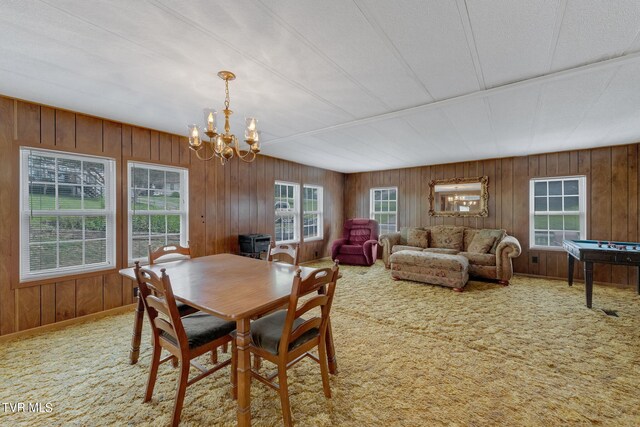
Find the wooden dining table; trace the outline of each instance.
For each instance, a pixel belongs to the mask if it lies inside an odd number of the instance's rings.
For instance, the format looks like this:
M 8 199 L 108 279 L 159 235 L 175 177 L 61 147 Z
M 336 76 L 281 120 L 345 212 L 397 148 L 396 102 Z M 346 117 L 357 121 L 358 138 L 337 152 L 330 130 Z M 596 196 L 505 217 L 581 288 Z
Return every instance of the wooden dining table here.
M 299 267 L 275 262 L 269 262 L 231 254 L 220 254 L 157 264 L 145 267 L 159 274 L 161 269 L 165 269 L 170 279 L 174 294 L 177 300 L 196 308 L 204 312 L 236 323 L 237 365 L 237 390 L 237 420 L 239 426 L 249 426 L 251 422 L 250 400 L 251 368 L 249 346 L 251 341 L 250 332 L 250 320 L 287 304 L 291 293 L 293 280 L 296 270 L 301 268 L 303 278 L 315 269 L 308 267 Z M 326 338 L 330 373 L 337 374 L 337 364 L 330 324 Z M 136 281 L 133 268 L 121 269 L 119 274 Z

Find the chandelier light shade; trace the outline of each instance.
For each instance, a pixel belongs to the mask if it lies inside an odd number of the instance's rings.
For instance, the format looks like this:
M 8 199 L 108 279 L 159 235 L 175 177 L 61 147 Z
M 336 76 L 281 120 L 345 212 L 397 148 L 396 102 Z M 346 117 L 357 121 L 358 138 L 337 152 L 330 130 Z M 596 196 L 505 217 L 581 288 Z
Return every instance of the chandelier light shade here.
M 234 112 L 230 109 L 229 82 L 237 77 L 231 71 L 220 71 L 218 75 L 225 83 L 225 108 L 222 112 L 225 117 L 224 131 L 218 132 L 216 124 L 217 111 L 212 108 L 203 109 L 204 127 L 202 131 L 197 124 L 188 125 L 189 148 L 195 152 L 197 157 L 202 160 L 210 160 L 217 157 L 223 165 L 235 156 L 246 162 L 253 162 L 260 151 L 259 134 L 257 127 L 257 119 L 250 117 L 246 117 L 246 127 L 244 135 L 244 141 L 248 146 L 248 150 L 241 150 L 236 136 L 230 132 L 229 116 Z

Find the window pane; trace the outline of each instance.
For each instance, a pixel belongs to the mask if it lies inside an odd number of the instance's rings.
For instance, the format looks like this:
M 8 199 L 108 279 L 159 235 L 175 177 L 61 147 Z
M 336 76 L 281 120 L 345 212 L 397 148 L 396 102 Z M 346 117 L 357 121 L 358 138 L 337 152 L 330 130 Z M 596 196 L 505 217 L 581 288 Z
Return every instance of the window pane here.
M 180 233 L 180 216 L 178 215 L 167 215 L 167 233 Z
M 535 231 L 534 237 L 535 241 L 535 245 L 543 246 L 547 246 L 548 244 L 548 232 L 544 231 Z
M 547 211 L 547 198 L 545 197 L 535 197 L 535 203 L 534 201 L 535 207 L 535 211 Z
M 85 264 L 90 264 L 106 262 L 106 240 L 91 240 L 85 242 Z
M 31 154 L 28 159 L 29 175 L 29 182 L 48 182 L 53 183 L 55 180 L 55 159 L 50 157 L 42 156 L 35 154 Z
M 166 237 L 165 235 L 159 236 L 154 236 L 152 235 L 150 239 L 150 243 L 152 250 L 155 250 L 165 245 L 166 245 Z M 143 255 L 147 257 L 148 254 Z
M 534 185 L 534 195 L 537 196 L 546 196 L 547 194 L 547 183 L 545 182 L 535 182 Z
M 72 240 L 83 240 L 83 218 L 79 216 L 60 216 L 59 219 L 59 241 Z
M 180 180 L 181 180 L 179 172 L 175 172 L 167 171 L 165 177 L 166 180 L 165 185 L 165 190 L 173 192 L 173 191 L 178 192 L 181 190 Z
M 102 239 L 106 238 L 106 224 L 107 226 L 106 216 L 86 216 L 85 219 L 85 239 Z
M 580 215 L 565 215 L 564 218 L 564 229 L 567 230 L 579 230 L 580 225 L 579 216 Z
M 544 230 L 548 229 L 548 216 L 546 215 L 535 215 L 534 218 L 534 229 L 539 230 Z
M 130 255 L 132 259 L 142 258 L 146 258 L 148 255 L 148 247 L 149 243 L 148 241 L 148 237 L 142 238 L 138 238 L 134 237 L 132 240 L 132 254 Z
M 549 195 L 562 195 L 562 181 L 549 181 L 548 185 Z
M 134 238 L 136 235 L 143 236 L 148 236 L 149 232 L 149 215 L 132 215 L 132 231 Z
M 552 230 L 563 230 L 563 216 L 555 215 L 553 215 L 549 217 L 549 229 Z
M 31 184 L 29 187 L 30 208 L 36 210 L 52 210 L 56 209 L 55 202 L 55 184 Z
M 580 239 L 580 235 L 579 232 L 575 231 L 567 231 L 566 233 L 565 231 L 565 236 L 564 238 L 568 240 L 578 240 Z
M 374 193 L 374 200 L 381 200 L 381 191 L 379 190 L 375 190 Z
M 83 264 L 83 243 L 81 240 L 76 242 L 63 242 L 59 243 L 59 267 L 65 267 L 78 266 Z
M 58 183 L 75 184 L 82 184 L 82 162 L 78 160 L 64 159 L 58 159 L 57 161 Z
M 166 193 L 166 209 L 169 210 L 180 210 L 180 193 L 177 191 L 171 191 L 171 190 Z
M 29 238 L 31 242 L 53 242 L 57 241 L 57 217 L 53 216 L 47 217 L 31 217 L 29 220 Z
M 34 244 L 30 245 L 30 256 L 29 263 L 31 272 L 35 272 L 44 270 L 57 268 L 57 247 L 56 243 L 46 243 L 44 244 Z
M 133 167 L 132 171 L 134 188 L 146 189 L 149 188 L 149 171 L 145 168 L 137 167 Z
M 150 219 L 150 230 L 151 234 L 166 234 L 166 215 L 152 215 Z
M 578 195 L 579 193 L 579 181 L 577 180 L 567 180 L 569 181 L 564 181 L 564 195 Z
M 382 202 L 378 201 L 377 200 L 374 204 L 374 212 L 380 212 L 382 209 Z
M 562 242 L 564 233 L 561 231 L 550 231 L 549 241 L 549 245 L 552 246 L 562 246 Z
M 562 197 L 549 197 L 549 211 L 562 211 Z
M 390 200 L 397 200 L 397 191 L 394 189 L 390 190 L 389 191 L 389 196 Z
M 90 162 L 84 162 L 83 166 L 84 176 L 84 184 L 88 185 L 92 185 L 105 186 L 105 173 L 104 164 L 100 163 Z
M 149 174 L 149 188 L 151 189 L 164 190 L 165 184 L 165 172 L 160 170 L 150 169 Z
M 84 209 L 105 209 L 106 205 L 104 193 L 104 187 L 87 187 L 83 187 L 84 199 Z
M 579 209 L 579 197 L 577 196 L 571 196 L 567 197 L 564 197 L 564 204 L 565 202 L 564 210 L 567 211 L 578 211 Z
M 137 190 L 131 190 L 131 209 L 135 211 L 136 210 L 148 210 L 148 190 L 141 190 L 135 189 Z
M 59 185 L 58 188 L 58 205 L 59 209 L 75 209 L 79 210 L 82 209 L 82 205 L 81 186 Z
M 165 201 L 165 196 L 164 191 L 160 190 L 149 190 L 149 210 L 165 210 L 166 206 Z
M 168 234 L 167 237 L 167 245 L 180 245 L 181 243 L 180 235 L 178 234 Z

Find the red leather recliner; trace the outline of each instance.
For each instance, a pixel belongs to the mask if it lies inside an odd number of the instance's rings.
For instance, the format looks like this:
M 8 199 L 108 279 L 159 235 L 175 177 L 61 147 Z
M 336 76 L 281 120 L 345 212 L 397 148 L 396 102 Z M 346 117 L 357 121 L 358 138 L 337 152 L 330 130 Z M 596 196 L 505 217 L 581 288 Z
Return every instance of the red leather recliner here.
M 375 263 L 377 258 L 378 238 L 378 225 L 377 221 L 366 218 L 357 218 L 353 219 L 349 219 L 345 222 L 343 230 L 343 237 L 333 242 L 332 247 L 332 260 L 338 260 L 341 264 L 360 265 L 369 266 Z

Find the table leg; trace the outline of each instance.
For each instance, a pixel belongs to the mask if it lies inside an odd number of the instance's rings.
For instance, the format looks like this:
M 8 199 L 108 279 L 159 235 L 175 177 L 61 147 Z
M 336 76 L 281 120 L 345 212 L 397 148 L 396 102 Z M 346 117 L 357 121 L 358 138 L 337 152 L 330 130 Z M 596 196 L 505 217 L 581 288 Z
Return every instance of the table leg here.
M 588 308 L 592 308 L 592 301 L 593 279 L 593 262 L 586 261 L 584 264 L 584 276 L 585 284 L 586 300 L 586 304 Z
M 329 317 L 327 328 L 326 337 L 325 335 L 327 354 L 328 364 L 329 368 L 329 372 L 335 376 L 338 372 L 337 359 L 336 357 L 332 331 L 330 318 Z
M 143 319 L 144 313 L 144 306 L 142 300 L 138 292 L 137 301 L 137 305 L 135 311 L 134 323 L 133 332 L 131 340 L 131 345 L 129 357 L 130 357 L 130 364 L 136 364 L 138 360 L 139 356 L 141 339 Z
M 567 253 L 568 269 L 568 285 L 571 286 L 573 285 L 574 267 L 575 260 L 573 256 L 569 253 Z
M 251 426 L 250 397 L 251 369 L 249 348 L 250 342 L 250 319 L 237 319 L 236 337 L 237 359 L 237 379 L 236 383 L 237 391 L 237 426 Z

